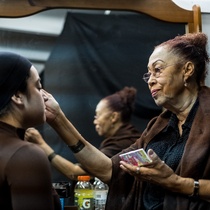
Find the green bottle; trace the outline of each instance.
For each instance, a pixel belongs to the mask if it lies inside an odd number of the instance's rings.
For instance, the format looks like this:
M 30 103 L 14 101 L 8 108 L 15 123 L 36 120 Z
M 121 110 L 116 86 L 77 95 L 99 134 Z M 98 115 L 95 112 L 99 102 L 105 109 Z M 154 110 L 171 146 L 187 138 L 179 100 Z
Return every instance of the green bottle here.
M 78 208 L 78 210 L 94 210 L 94 191 L 93 186 L 90 182 L 90 176 L 78 176 L 78 181 L 75 186 L 74 193 L 74 203 Z

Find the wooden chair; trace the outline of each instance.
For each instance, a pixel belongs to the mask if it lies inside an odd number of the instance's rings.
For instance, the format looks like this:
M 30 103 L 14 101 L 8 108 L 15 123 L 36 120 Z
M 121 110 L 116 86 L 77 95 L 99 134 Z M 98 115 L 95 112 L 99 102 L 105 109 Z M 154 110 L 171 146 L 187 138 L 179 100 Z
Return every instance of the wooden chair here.
M 169 22 L 182 23 L 186 23 L 186 32 L 197 32 L 202 31 L 201 18 L 201 13 L 200 8 L 197 4 L 193 6 L 192 10 L 186 10 L 181 8 L 174 3 L 170 0 L 107 0 L 78 0 L 74 1 L 66 0 L 12 0 L 8 1 L 0 1 L 0 17 L 19 17 L 28 16 L 45 10 L 52 9 L 60 8 L 83 9 L 116 10 L 120 10 L 133 11 L 143 13 L 151 16 L 158 19 Z

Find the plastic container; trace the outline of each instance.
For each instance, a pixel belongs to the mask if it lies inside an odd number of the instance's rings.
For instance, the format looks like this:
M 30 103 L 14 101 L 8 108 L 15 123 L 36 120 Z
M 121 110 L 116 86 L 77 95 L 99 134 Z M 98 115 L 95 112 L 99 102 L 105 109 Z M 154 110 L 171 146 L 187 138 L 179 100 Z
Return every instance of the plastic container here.
M 75 186 L 74 193 L 74 203 L 78 208 L 78 210 L 94 210 L 94 191 L 93 186 L 90 182 L 90 176 L 78 176 L 78 181 Z
M 102 181 L 95 177 L 94 186 L 94 198 L 95 210 L 105 210 L 106 201 L 107 199 L 108 189 L 108 185 L 102 182 Z

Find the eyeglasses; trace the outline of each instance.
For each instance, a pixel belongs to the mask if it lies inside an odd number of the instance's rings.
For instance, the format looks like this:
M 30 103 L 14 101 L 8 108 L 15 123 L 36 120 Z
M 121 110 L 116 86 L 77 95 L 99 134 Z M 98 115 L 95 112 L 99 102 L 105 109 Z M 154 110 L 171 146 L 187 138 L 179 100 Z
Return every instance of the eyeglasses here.
M 112 113 L 109 111 L 99 114 L 96 114 L 94 117 L 95 121 L 96 120 L 101 117 Z
M 170 66 L 171 66 L 176 64 L 171 64 L 169 65 L 164 66 L 154 67 L 153 71 L 152 69 L 152 73 L 150 72 L 146 72 L 148 73 L 143 74 L 143 78 L 142 78 L 147 84 L 149 80 L 151 76 L 151 75 L 155 77 L 156 78 L 160 77 L 160 76 L 162 72 L 162 70 L 163 70 Z

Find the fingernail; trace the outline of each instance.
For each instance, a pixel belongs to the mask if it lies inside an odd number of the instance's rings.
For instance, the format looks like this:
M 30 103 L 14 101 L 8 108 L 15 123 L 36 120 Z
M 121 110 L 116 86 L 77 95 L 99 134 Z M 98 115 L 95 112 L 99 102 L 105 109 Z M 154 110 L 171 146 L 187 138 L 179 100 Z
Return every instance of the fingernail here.
M 154 154 L 153 150 L 151 149 L 147 152 L 149 152 L 149 156 L 153 156 Z

